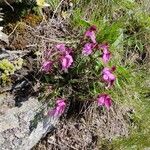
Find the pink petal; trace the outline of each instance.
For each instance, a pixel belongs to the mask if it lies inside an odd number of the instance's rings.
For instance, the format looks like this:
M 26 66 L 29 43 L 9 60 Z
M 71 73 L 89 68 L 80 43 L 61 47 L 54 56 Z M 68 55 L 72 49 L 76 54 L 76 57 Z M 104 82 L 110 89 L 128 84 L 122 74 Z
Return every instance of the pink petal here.
M 101 44 L 103 45 L 99 45 L 99 49 L 100 47 L 103 51 L 103 53 L 107 53 L 109 50 L 108 51 L 108 47 L 109 49 L 108 44 Z
M 96 43 L 96 37 L 94 32 L 93 31 L 90 37 L 92 42 L 95 43 Z
M 99 49 L 100 47 L 103 51 L 102 60 L 103 58 L 104 63 L 107 63 L 110 59 L 111 54 L 108 49 L 109 48 L 107 44 L 102 44 L 104 45 L 99 45 Z
M 58 104 L 59 107 L 64 107 L 66 105 L 64 101 Z
M 103 53 L 103 54 L 102 58 L 105 63 L 106 63 L 110 60 L 110 56 L 111 56 L 110 52 L 106 53 Z
M 111 69 L 106 67 L 105 67 L 102 72 L 102 76 L 104 80 L 108 85 L 108 87 L 111 87 L 113 85 L 116 78 L 114 74 L 112 74 L 112 67 Z
M 112 103 L 111 99 L 108 95 L 105 100 L 105 106 L 107 109 L 108 110 L 109 110 L 112 104 Z
M 62 58 L 62 67 L 63 69 L 67 67 L 67 60 L 64 56 L 64 58 Z
M 106 49 L 103 49 L 103 53 L 106 54 L 110 53 L 109 52 L 108 49 L 104 48 Z
M 62 68 L 62 70 L 66 70 L 67 69 L 72 65 L 73 61 L 73 59 L 71 55 L 67 54 L 61 58 Z
M 107 109 L 108 110 L 109 110 L 112 104 L 112 101 L 110 97 L 108 97 L 110 96 L 106 94 L 102 94 L 98 96 L 97 103 L 98 101 L 98 106 L 103 106 L 104 105 Z
M 102 58 L 105 64 L 106 63 L 110 60 L 110 55 L 108 54 L 103 54 Z
M 54 117 L 58 117 L 62 115 L 64 111 L 64 107 L 61 107 L 57 106 L 55 110 Z
M 57 43 L 56 48 L 61 51 L 65 51 L 66 49 L 65 44 L 58 44 Z
M 87 55 L 88 55 L 92 53 L 92 47 L 93 47 L 92 43 L 86 43 L 83 48 L 82 54 Z
M 87 31 L 85 34 L 85 36 L 90 38 L 93 43 L 96 43 L 96 37 L 94 32 L 92 31 Z
M 48 112 L 48 115 L 55 117 L 59 117 L 64 113 L 66 105 L 65 101 L 62 99 L 58 99 L 56 103 L 56 107 Z
M 90 37 L 92 34 L 92 32 L 88 30 L 85 32 L 85 36 L 88 37 Z
M 73 62 L 73 60 L 72 56 L 68 54 L 69 55 L 66 55 L 67 60 L 68 58 L 68 67 L 70 67 Z
M 52 62 L 50 61 L 45 61 L 42 65 L 42 70 L 46 72 L 49 72 L 51 70 L 52 66 Z
M 57 105 L 64 102 L 66 100 L 62 99 L 58 99 L 56 102 Z
M 110 72 L 110 69 L 107 67 L 105 67 L 102 71 L 103 74 L 107 74 L 105 73 Z
M 95 36 L 96 27 L 95 26 L 91 26 L 85 33 L 85 36 L 90 38 L 93 43 L 96 43 L 96 34 Z
M 115 80 L 115 76 L 114 75 L 110 73 L 109 76 L 110 81 L 111 80 Z
M 108 76 L 104 74 L 103 77 L 103 78 L 106 82 L 109 78 Z
M 98 106 L 101 106 L 105 104 L 105 94 L 104 96 L 103 94 L 99 96 L 98 99 Z

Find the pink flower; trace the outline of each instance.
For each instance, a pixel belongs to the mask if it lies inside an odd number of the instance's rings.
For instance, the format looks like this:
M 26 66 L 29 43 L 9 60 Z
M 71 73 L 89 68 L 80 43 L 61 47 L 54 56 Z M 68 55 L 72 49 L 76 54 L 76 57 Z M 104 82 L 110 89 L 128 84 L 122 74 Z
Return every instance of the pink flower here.
M 66 70 L 72 65 L 73 61 L 73 59 L 71 55 L 67 52 L 66 52 L 64 56 L 61 58 L 62 70 Z
M 95 34 L 96 28 L 95 26 L 91 26 L 85 33 L 85 36 L 90 38 L 93 43 L 96 43 L 96 38 Z
M 42 65 L 42 71 L 46 72 L 47 73 L 51 70 L 52 66 L 52 62 L 50 61 L 45 61 Z
M 115 69 L 115 67 L 110 68 L 112 69 L 105 67 L 102 72 L 102 77 L 104 81 L 108 84 L 108 87 L 111 87 L 113 85 L 116 78 L 115 75 L 112 74 L 112 73 Z
M 61 51 L 66 51 L 66 47 L 65 44 L 58 44 L 57 43 L 56 48 Z
M 72 49 L 68 47 L 64 44 L 57 44 L 56 47 L 59 51 L 64 52 L 66 52 L 71 53 Z
M 58 44 L 57 43 L 56 48 L 62 52 L 62 54 L 61 52 L 62 56 L 60 60 L 61 61 L 62 69 L 62 70 L 66 70 L 65 71 L 72 65 L 73 61 L 73 59 L 71 55 L 70 54 L 72 50 L 71 48 L 65 46 L 65 44 Z
M 102 44 L 104 45 L 100 45 L 100 47 L 103 51 L 102 60 L 103 58 L 104 63 L 107 63 L 110 59 L 111 54 L 109 50 L 108 49 L 108 45 L 106 44 Z
M 109 110 L 112 104 L 112 101 L 110 97 L 108 97 L 110 96 L 106 94 L 102 94 L 100 95 L 99 95 L 97 99 L 98 105 L 99 106 L 104 106 L 108 109 L 106 110 Z
M 66 106 L 65 100 L 63 99 L 58 99 L 56 102 L 56 106 L 52 111 L 51 109 L 48 113 L 48 115 L 55 117 L 59 117 L 64 113 Z
M 93 43 L 86 43 L 83 48 L 82 54 L 86 55 L 90 55 L 92 52 L 93 47 Z

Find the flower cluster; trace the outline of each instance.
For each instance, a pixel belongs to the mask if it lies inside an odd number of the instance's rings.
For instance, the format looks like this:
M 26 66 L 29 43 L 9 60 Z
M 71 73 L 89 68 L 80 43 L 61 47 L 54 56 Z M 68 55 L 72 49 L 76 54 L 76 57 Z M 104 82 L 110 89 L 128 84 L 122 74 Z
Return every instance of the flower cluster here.
M 84 33 L 85 37 L 90 39 L 90 41 L 84 45 L 82 53 L 84 55 L 90 55 L 93 51 L 97 44 L 96 45 L 97 41 L 96 43 L 96 37 L 95 33 L 96 31 L 96 27 L 95 26 L 91 26 L 85 33 L 85 35 Z
M 73 62 L 73 58 L 71 54 L 70 54 L 72 50 L 69 48 L 64 45 L 66 44 L 58 44 L 54 47 L 59 51 L 56 53 L 59 53 L 59 60 L 61 64 L 62 68 L 63 71 L 67 71 L 68 69 L 69 68 L 70 68 Z M 53 62 L 50 60 L 46 60 L 50 58 L 50 53 L 51 55 L 50 51 L 46 51 L 45 53 L 45 57 L 44 61 L 42 65 L 42 71 L 45 71 L 43 72 L 49 73 L 51 70 L 53 66 Z
M 90 38 L 91 42 L 90 43 L 86 43 L 84 46 L 82 53 L 85 55 L 90 55 L 93 51 L 93 49 L 99 47 L 97 48 L 102 50 L 102 59 L 105 65 L 108 65 L 108 61 L 109 62 L 111 57 L 111 53 L 110 53 L 108 44 L 101 44 L 97 43 L 96 38 L 95 31 L 96 33 L 96 27 L 94 26 L 90 27 L 85 33 L 85 37 Z M 102 71 L 102 77 L 103 81 L 107 84 L 107 88 L 111 88 L 112 87 L 114 83 L 116 78 L 114 74 L 112 73 L 114 72 L 116 68 L 114 67 L 110 68 L 108 67 L 104 67 L 104 69 Z M 108 94 L 100 94 L 99 96 L 98 94 L 97 103 L 98 101 L 98 106 L 100 106 L 104 105 L 107 109 L 108 110 L 109 110 L 112 104 L 112 100 Z
M 109 50 L 109 45 L 107 44 L 99 44 L 96 40 L 96 32 L 97 30 L 95 26 L 91 26 L 84 34 L 84 42 L 80 45 L 83 45 L 82 52 L 79 52 L 83 55 L 81 56 L 87 57 L 90 55 L 92 55 L 95 51 L 99 51 L 102 55 L 101 56 L 103 63 L 104 68 L 102 70 L 100 74 L 102 78 L 102 80 L 105 84 L 105 87 L 107 90 L 113 87 L 114 83 L 116 79 L 115 75 L 112 73 L 114 72 L 116 68 L 114 67 L 109 67 L 108 65 L 111 58 L 111 53 Z M 42 71 L 49 74 L 53 67 L 55 62 L 59 62 L 58 63 L 61 67 L 61 71 L 66 73 L 67 71 L 68 73 L 69 68 L 71 68 L 74 63 L 74 59 L 75 59 L 73 50 L 64 44 L 58 44 L 53 47 L 56 51 L 57 58 L 58 60 L 54 62 L 53 62 L 51 58 L 51 51 L 46 51 L 45 54 L 44 61 L 42 64 Z M 66 107 L 66 102 L 65 100 L 61 98 L 56 101 L 56 105 L 54 109 L 50 111 L 49 112 L 48 114 L 52 116 L 57 117 L 61 116 L 63 114 Z M 109 110 L 112 104 L 112 100 L 110 96 L 108 94 L 104 93 L 102 94 L 98 94 L 97 99 L 98 106 L 104 106 Z

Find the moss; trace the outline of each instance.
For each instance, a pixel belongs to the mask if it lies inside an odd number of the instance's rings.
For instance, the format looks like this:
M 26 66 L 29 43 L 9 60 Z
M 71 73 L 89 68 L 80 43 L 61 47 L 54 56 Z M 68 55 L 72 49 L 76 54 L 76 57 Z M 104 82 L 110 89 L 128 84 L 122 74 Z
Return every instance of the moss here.
M 15 70 L 15 68 L 13 64 L 7 59 L 2 59 L 4 60 L 0 61 L 0 69 L 2 69 L 6 75 L 11 74 L 13 74 Z
M 21 58 L 19 58 L 19 59 L 13 62 L 13 63 L 8 60 L 9 59 L 4 59 L 0 61 L 0 70 L 2 70 L 1 81 L 2 79 L 2 84 L 6 84 L 10 82 L 11 82 L 11 80 L 10 75 L 14 74 L 16 70 L 18 70 L 22 68 L 23 63 L 23 59 Z
M 29 25 L 33 27 L 34 27 L 39 24 L 42 20 L 42 16 L 34 14 L 29 13 L 31 14 L 26 15 L 23 20 L 23 22 L 24 22 Z

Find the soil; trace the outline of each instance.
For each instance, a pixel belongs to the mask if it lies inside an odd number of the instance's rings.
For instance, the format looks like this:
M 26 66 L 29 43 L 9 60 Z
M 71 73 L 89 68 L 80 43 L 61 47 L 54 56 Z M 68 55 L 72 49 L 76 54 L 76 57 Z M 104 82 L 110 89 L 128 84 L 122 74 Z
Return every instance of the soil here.
M 113 149 L 111 142 L 113 140 L 120 137 L 127 136 L 129 135 L 128 126 L 130 121 L 126 119 L 128 115 L 127 113 L 128 111 L 124 109 L 114 106 L 112 108 L 109 112 L 103 109 L 98 109 L 96 104 L 92 104 L 89 106 L 78 116 L 72 113 L 72 116 L 68 118 L 67 116 L 60 120 L 59 124 L 56 127 L 52 132 L 46 135 L 46 137 L 41 140 L 32 150 L 89 150 L 94 149 L 92 150 L 104 149 L 106 150 Z

